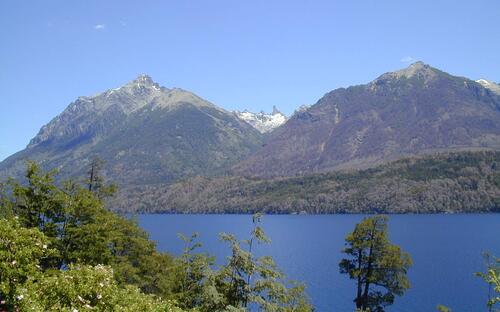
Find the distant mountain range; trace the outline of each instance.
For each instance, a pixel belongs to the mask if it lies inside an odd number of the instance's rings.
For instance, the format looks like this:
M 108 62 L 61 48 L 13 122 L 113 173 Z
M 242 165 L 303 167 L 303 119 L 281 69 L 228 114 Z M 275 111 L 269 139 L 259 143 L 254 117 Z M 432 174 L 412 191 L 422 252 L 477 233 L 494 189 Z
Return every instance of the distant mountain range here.
M 23 150 L 0 162 L 0 179 L 22 176 L 26 160 L 36 160 L 46 169 L 59 168 L 61 179 L 85 176 L 92 159 L 97 156 L 105 162 L 103 173 L 108 180 L 117 183 L 123 190 L 117 202 L 130 204 L 147 200 L 150 206 L 159 192 L 144 192 L 149 188 L 157 190 L 176 182 L 198 177 L 256 177 L 260 179 L 318 174 L 339 170 L 357 170 L 372 167 L 402 158 L 446 152 L 500 150 L 500 85 L 483 79 L 476 81 L 448 74 L 421 62 L 417 62 L 404 69 L 384 74 L 367 84 L 337 89 L 325 94 L 315 105 L 299 107 L 289 119 L 275 108 L 272 113 L 230 112 L 186 90 L 162 87 L 145 74 L 119 88 L 111 89 L 93 96 L 79 97 L 60 114 L 42 128 Z M 139 188 L 138 197 L 121 201 L 129 190 Z M 232 188 L 217 188 L 219 202 L 225 191 Z

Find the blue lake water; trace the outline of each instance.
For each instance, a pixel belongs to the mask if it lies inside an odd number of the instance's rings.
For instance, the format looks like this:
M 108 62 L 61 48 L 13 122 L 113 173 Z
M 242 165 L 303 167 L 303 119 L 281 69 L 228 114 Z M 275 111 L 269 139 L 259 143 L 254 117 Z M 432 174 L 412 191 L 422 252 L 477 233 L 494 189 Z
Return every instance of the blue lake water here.
M 500 214 L 484 214 L 480 215 L 391 215 L 389 223 L 390 240 L 411 254 L 414 264 L 409 273 L 409 278 L 412 286 L 403 297 L 396 298 L 396 302 L 386 311 L 417 312 L 436 311 L 435 306 L 440 303 L 451 307 L 453 311 L 486 311 L 485 303 L 488 295 L 488 287 L 483 281 L 474 276 L 474 272 L 484 270 L 484 261 L 481 252 L 488 251 L 500 257 Z M 317 311 L 353 311 L 354 282 L 338 272 L 338 263 L 342 257 L 341 250 L 344 245 L 344 238 L 364 216 L 360 215 L 265 215 L 262 221 L 262 227 L 273 242 L 269 245 L 259 245 L 258 253 L 273 256 L 277 264 L 286 274 L 288 278 L 304 282 L 307 287 L 307 292 Z M 160 250 L 178 254 L 182 253 L 183 243 L 177 237 L 177 233 L 191 234 L 198 231 L 203 246 L 202 251 L 206 251 L 221 259 L 229 254 L 229 248 L 218 240 L 218 233 L 227 232 L 235 234 L 242 239 L 247 238 L 252 226 L 250 215 L 141 215 L 138 221 L 157 243 Z

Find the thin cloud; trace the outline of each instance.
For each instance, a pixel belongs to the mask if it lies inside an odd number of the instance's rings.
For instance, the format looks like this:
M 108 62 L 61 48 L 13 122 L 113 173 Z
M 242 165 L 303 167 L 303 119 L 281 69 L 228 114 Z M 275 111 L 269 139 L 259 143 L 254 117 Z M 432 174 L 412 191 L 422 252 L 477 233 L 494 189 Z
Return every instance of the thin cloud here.
M 94 26 L 94 29 L 97 30 L 101 30 L 105 29 L 105 25 L 103 24 L 98 24 Z
M 410 56 L 405 56 L 407 57 L 403 57 L 400 61 L 404 63 L 406 63 L 413 62 L 414 60 L 414 58 Z

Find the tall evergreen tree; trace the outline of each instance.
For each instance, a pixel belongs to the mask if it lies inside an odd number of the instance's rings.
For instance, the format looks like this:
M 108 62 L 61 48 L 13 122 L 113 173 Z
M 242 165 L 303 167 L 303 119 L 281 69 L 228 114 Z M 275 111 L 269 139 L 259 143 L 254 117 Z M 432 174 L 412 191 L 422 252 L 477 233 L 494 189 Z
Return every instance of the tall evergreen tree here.
M 368 309 L 373 312 L 379 312 L 384 311 L 384 307 L 393 303 L 396 295 L 401 296 L 410 286 L 409 280 L 407 279 L 406 275 L 412 263 L 410 256 L 399 247 L 390 243 L 388 237 L 387 224 L 388 218 L 384 216 L 367 217 L 356 226 L 353 232 L 348 234 L 346 238 L 346 247 L 342 250 L 347 256 L 347 258 L 342 259 L 339 265 L 341 273 L 348 274 L 350 278 L 356 280 L 357 287 L 354 301 L 357 309 L 367 310 Z

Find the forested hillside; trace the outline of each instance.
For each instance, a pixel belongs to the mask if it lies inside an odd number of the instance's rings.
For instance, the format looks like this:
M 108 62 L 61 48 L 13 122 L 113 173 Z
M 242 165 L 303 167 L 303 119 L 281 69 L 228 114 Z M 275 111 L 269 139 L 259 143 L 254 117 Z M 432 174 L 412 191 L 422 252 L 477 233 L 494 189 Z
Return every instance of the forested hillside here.
M 161 185 L 124 189 L 112 203 L 114 209 L 125 211 L 184 213 L 250 213 L 258 211 L 269 213 L 451 213 L 500 212 L 500 152 L 492 151 L 471 151 L 433 155 L 417 158 L 407 158 L 374 168 L 357 171 L 343 171 L 302 176 L 267 179 L 244 177 L 195 178 L 171 185 Z

